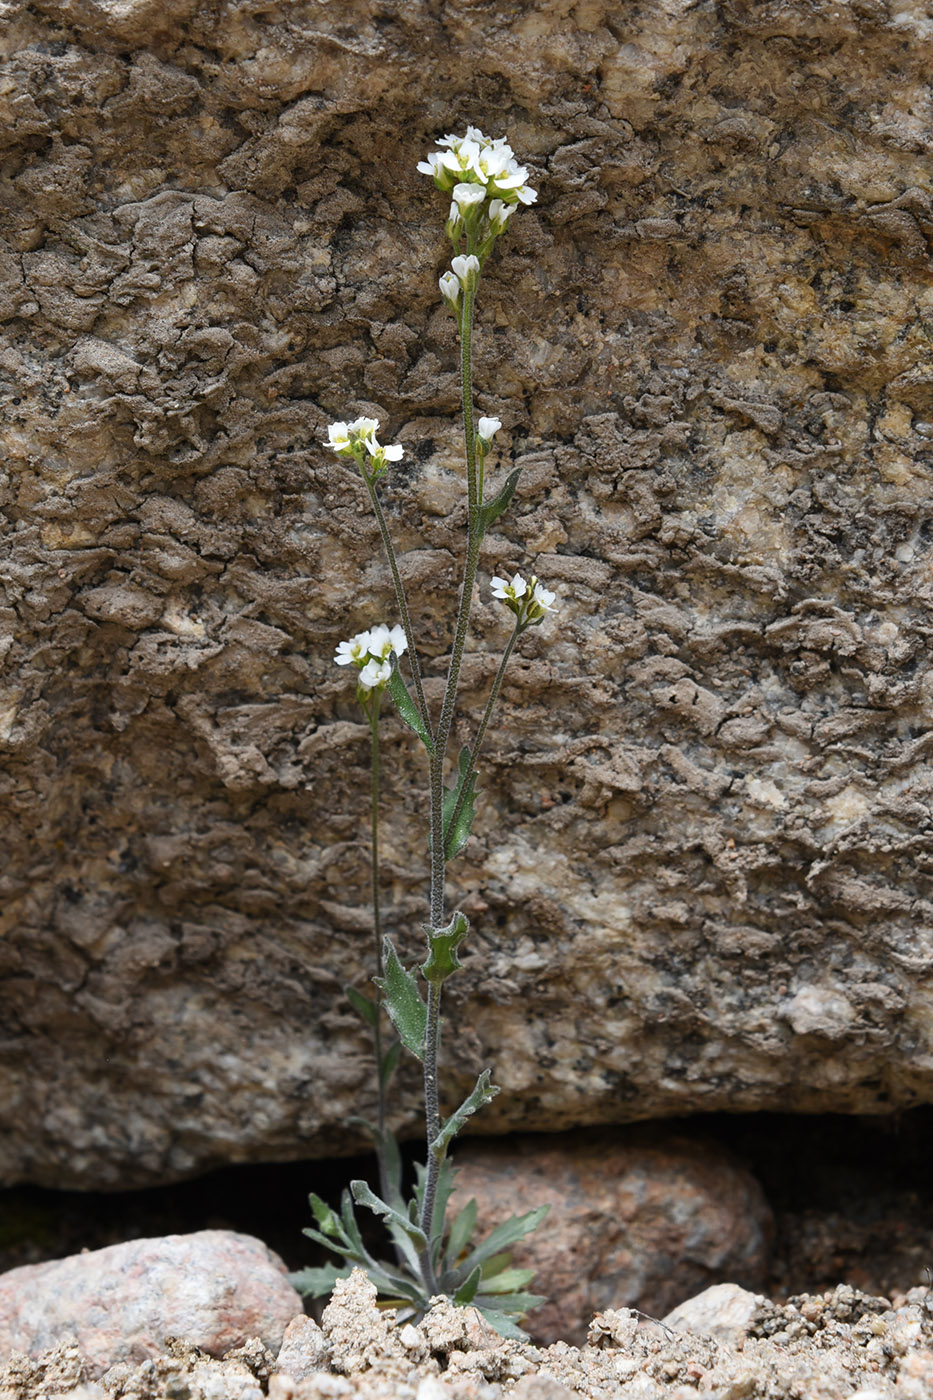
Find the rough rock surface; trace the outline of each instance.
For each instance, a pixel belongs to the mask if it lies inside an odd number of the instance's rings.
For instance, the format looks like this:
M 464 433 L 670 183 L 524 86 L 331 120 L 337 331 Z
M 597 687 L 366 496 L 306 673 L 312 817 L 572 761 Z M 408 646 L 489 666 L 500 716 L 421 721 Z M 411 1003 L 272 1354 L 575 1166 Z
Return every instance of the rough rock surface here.
M 87 1362 L 86 1373 L 97 1377 L 116 1363 L 135 1365 L 164 1353 L 169 1339 L 177 1338 L 217 1358 L 255 1337 L 274 1352 L 280 1348 L 288 1322 L 303 1311 L 303 1302 L 287 1280 L 284 1264 L 257 1239 L 227 1231 L 208 1230 L 189 1235 L 139 1240 L 42 1264 L 25 1266 L 0 1275 L 0 1354 L 15 1352 L 36 1356 L 58 1345 L 73 1345 Z
M 35 1400 L 55 1394 L 80 1400 L 173 1400 L 182 1394 L 196 1400 L 341 1400 L 498 1400 L 507 1395 L 524 1400 L 768 1400 L 805 1396 L 820 1400 L 928 1400 L 933 1379 L 933 1317 L 926 1288 L 892 1302 L 841 1288 L 819 1297 L 803 1296 L 780 1308 L 764 1301 L 735 1345 L 643 1322 L 627 1309 L 605 1310 L 594 1318 L 587 1345 L 578 1349 L 561 1342 L 545 1349 L 499 1339 L 478 1327 L 471 1314 L 445 1303 L 435 1307 L 419 1326 L 394 1327 L 392 1316 L 375 1309 L 372 1289 L 360 1273 L 338 1287 L 318 1327 L 305 1328 L 308 1366 L 294 1347 L 277 1360 L 255 1341 L 217 1362 L 177 1343 L 170 1354 L 135 1369 L 118 1365 L 95 1383 L 73 1349 L 62 1348 L 35 1361 L 16 1357 L 0 1370 L 0 1400 Z M 279 1363 L 285 1355 L 294 1370 L 286 1371 Z
M 658 1317 L 711 1280 L 731 1279 L 749 1288 L 762 1289 L 767 1278 L 773 1219 L 758 1182 L 723 1151 L 708 1144 L 634 1129 L 613 1141 L 604 1131 L 581 1135 L 576 1142 L 535 1136 L 490 1145 L 479 1141 L 463 1144 L 457 1154 L 458 1176 L 451 1211 L 476 1197 L 483 1231 L 545 1203 L 550 1207 L 544 1224 L 515 1249 L 516 1264 L 537 1270 L 533 1288 L 549 1300 L 529 1317 L 526 1329 L 537 1342 L 584 1342 L 589 1317 L 608 1307 L 630 1307 Z
M 348 1144 L 347 1119 L 371 1110 L 369 1052 L 340 987 L 368 974 L 365 810 L 367 738 L 346 679 L 330 663 L 336 640 L 389 613 L 389 585 L 355 480 L 318 445 L 328 419 L 373 412 L 409 454 L 384 490 L 431 675 L 442 675 L 460 538 L 454 329 L 437 296 L 445 202 L 413 168 L 438 134 L 474 121 L 508 134 L 541 191 L 488 268 L 476 337 L 478 406 L 504 420 L 502 463 L 525 467 L 519 498 L 488 541 L 481 576 L 531 560 L 562 597 L 559 624 L 525 639 L 485 756 L 480 818 L 453 877 L 476 932 L 449 1013 L 447 1099 L 491 1061 L 504 1091 L 479 1127 L 536 1129 L 706 1110 L 873 1111 L 931 1100 L 932 1081 L 930 845 L 931 369 L 930 22 L 920 0 L 654 0 L 622 7 L 607 0 L 349 1 L 39 0 L 3 8 L 0 300 L 3 413 L 0 965 L 0 1180 L 119 1187 L 177 1178 L 223 1161 L 323 1154 Z M 385 722 L 387 926 L 414 957 L 425 881 L 418 758 L 408 735 Z M 504 634 L 498 610 L 482 605 L 467 674 L 466 705 L 481 704 Z

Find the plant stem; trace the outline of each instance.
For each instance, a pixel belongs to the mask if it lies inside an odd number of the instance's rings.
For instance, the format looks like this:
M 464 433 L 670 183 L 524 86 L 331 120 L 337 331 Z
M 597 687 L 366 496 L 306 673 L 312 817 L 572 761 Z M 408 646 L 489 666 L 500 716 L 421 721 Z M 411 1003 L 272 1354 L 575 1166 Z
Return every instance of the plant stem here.
M 392 576 L 396 595 L 396 601 L 408 647 L 409 660 L 420 714 L 429 734 L 433 734 L 430 715 L 424 695 L 421 672 L 406 594 L 398 566 L 397 559 L 383 510 L 376 491 L 374 480 L 361 463 L 361 469 L 380 532 L 385 552 Z
M 382 993 L 378 989 L 384 974 L 383 960 L 379 868 L 379 816 L 380 770 L 379 715 L 381 696 L 377 690 L 372 696 L 367 712 L 371 733 L 371 894 L 377 985 L 377 1013 L 373 1030 L 378 1090 L 377 1124 L 379 1133 L 378 1155 L 380 1184 L 384 1194 L 387 1188 L 387 1177 L 381 1143 L 386 1121 L 386 1106 L 382 1072 L 383 1055 L 382 1036 Z
M 460 815 L 471 777 L 475 774 L 478 756 L 502 685 L 506 668 L 516 642 L 524 630 L 516 620 L 516 625 L 503 653 L 487 702 L 478 731 L 470 752 L 467 769 L 462 784 L 459 798 L 444 833 L 445 845 L 449 833 L 454 827 Z
M 467 476 L 468 538 L 462 588 L 441 712 L 434 738 L 436 743 L 430 762 L 430 818 L 431 844 L 430 927 L 438 929 L 444 925 L 446 851 L 443 824 L 443 768 L 451 730 L 482 536 L 476 475 L 475 435 L 473 425 L 471 347 L 476 283 L 471 279 L 465 288 L 461 322 L 461 390 Z M 431 1147 L 440 1129 L 438 1078 L 441 984 L 430 984 L 429 991 L 424 1067 L 424 1086 L 427 1148 L 425 1189 L 422 1207 L 421 1227 L 430 1241 L 422 1266 L 433 1279 L 432 1238 L 433 1217 L 440 1164 Z

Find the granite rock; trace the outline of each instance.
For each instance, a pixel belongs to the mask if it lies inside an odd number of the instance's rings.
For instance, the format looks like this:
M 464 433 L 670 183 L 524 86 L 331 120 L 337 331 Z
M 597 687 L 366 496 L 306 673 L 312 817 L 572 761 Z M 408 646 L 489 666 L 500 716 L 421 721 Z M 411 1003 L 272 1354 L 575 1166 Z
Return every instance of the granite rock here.
M 320 444 L 327 421 L 371 412 L 407 450 L 384 490 L 435 698 L 451 636 L 445 603 L 461 550 L 455 334 L 436 292 L 445 202 L 414 167 L 438 135 L 473 122 L 507 133 L 540 191 L 487 268 L 476 335 L 477 406 L 505 423 L 488 474 L 523 466 L 518 498 L 487 540 L 480 577 L 530 561 L 560 596 L 559 618 L 522 642 L 485 755 L 476 832 L 451 873 L 451 891 L 474 923 L 463 974 L 451 984 L 443 1097 L 454 1104 L 488 1062 L 505 1091 L 477 1125 L 489 1131 L 549 1129 L 712 1111 L 883 1112 L 930 1101 L 933 1085 L 931 843 L 930 474 L 933 443 L 928 86 L 933 40 L 923 5 L 815 0 L 478 5 L 471 0 L 323 3 L 43 0 L 4 12 L 0 114 L 5 176 L 0 202 L 2 462 L 0 469 L 0 825 L 0 1181 L 114 1189 L 178 1179 L 221 1163 L 327 1155 L 360 1142 L 349 1120 L 372 1111 L 368 1041 L 341 994 L 371 972 L 366 852 L 367 731 L 332 654 L 336 641 L 391 613 L 391 590 L 359 484 Z M 386 923 L 409 961 L 419 956 L 425 870 L 417 744 L 390 716 L 384 727 Z M 468 740 L 505 638 L 499 611 L 479 605 L 456 743 Z M 418 1080 L 409 1072 L 395 1110 L 400 1131 L 417 1124 Z
M 195 1233 L 128 1242 L 50 1262 L 14 1269 L 0 1276 L 0 1354 L 15 1353 L 34 1357 L 59 1346 L 73 1353 L 81 1378 L 95 1380 L 113 1366 L 133 1367 L 166 1353 L 174 1341 L 217 1357 L 253 1342 L 278 1353 L 289 1321 L 303 1313 L 303 1302 L 288 1282 L 284 1264 L 257 1239 L 223 1230 L 207 1230 Z
M 584 1343 L 591 1314 L 608 1309 L 633 1308 L 657 1318 L 710 1282 L 727 1280 L 760 1288 L 767 1277 L 774 1222 L 758 1182 L 720 1147 L 638 1127 L 615 1135 L 589 1133 L 557 1143 L 542 1135 L 491 1144 L 475 1141 L 462 1145 L 456 1156 L 458 1175 L 451 1211 L 476 1197 L 483 1234 L 509 1217 L 545 1204 L 550 1208 L 542 1224 L 514 1250 L 516 1265 L 537 1270 L 531 1288 L 548 1300 L 527 1318 L 526 1328 L 536 1341 Z

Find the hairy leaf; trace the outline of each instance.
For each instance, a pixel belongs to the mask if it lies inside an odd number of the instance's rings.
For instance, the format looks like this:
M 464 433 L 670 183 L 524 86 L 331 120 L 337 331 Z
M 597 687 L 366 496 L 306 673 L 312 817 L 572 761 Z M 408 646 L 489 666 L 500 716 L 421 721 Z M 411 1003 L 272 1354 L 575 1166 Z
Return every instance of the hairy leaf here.
M 509 475 L 505 483 L 496 496 L 480 508 L 479 514 L 483 533 L 487 531 L 490 525 L 506 510 L 514 495 L 522 469 L 517 467 Z
M 420 1060 L 424 1058 L 427 1016 L 427 1008 L 412 974 L 402 967 L 391 940 L 386 938 L 384 942 L 384 977 L 375 980 L 383 992 L 386 1009 L 404 1045 Z
M 493 1259 L 495 1255 L 523 1238 L 535 1229 L 547 1213 L 549 1207 L 545 1205 L 536 1208 L 520 1216 L 513 1216 L 491 1231 L 487 1237 L 471 1251 L 466 1263 L 471 1267 Z
M 440 984 L 461 966 L 456 954 L 456 949 L 466 936 L 469 929 L 469 923 L 465 915 L 460 911 L 455 911 L 450 923 L 442 929 L 436 929 L 429 925 L 423 926 L 428 938 L 430 951 L 428 961 L 420 968 L 428 983 Z
M 320 1267 L 311 1267 L 289 1273 L 288 1278 L 293 1287 L 303 1296 L 318 1297 L 329 1295 L 337 1280 L 349 1277 L 353 1266 L 338 1267 L 334 1265 L 325 1265 Z
M 446 1121 L 430 1146 L 431 1153 L 440 1158 L 445 1155 L 450 1142 L 463 1126 L 467 1119 L 481 1107 L 492 1100 L 500 1092 L 499 1087 L 491 1084 L 491 1072 L 487 1069 L 481 1073 L 473 1090 L 456 1111 Z
M 429 753 L 434 753 L 434 743 L 419 710 L 410 695 L 398 667 L 398 657 L 394 651 L 390 655 L 391 673 L 387 685 L 388 692 L 400 717 L 418 736 Z
M 455 1293 L 452 1300 L 458 1306 L 467 1306 L 473 1301 L 478 1289 L 481 1277 L 481 1270 L 477 1266 Z
M 455 857 L 465 844 L 470 834 L 475 812 L 476 782 L 477 774 L 475 770 L 470 774 L 470 750 L 465 745 L 461 750 L 458 761 L 458 776 L 452 787 L 443 789 L 443 833 L 445 859 L 449 861 Z

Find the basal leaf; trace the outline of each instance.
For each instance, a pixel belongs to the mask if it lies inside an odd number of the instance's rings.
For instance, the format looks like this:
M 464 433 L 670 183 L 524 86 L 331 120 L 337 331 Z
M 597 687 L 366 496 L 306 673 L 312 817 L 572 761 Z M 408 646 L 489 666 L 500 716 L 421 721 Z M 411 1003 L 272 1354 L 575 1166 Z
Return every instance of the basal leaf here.
M 455 1293 L 452 1300 L 455 1305 L 466 1307 L 473 1301 L 478 1289 L 481 1277 L 481 1271 L 477 1266 Z
M 547 1214 L 548 1206 L 544 1205 L 532 1210 L 523 1215 L 511 1217 L 493 1230 L 486 1238 L 471 1251 L 465 1263 L 470 1268 L 490 1260 L 496 1255 L 516 1243 L 534 1230 Z
M 309 1268 L 289 1273 L 288 1278 L 292 1285 L 302 1296 L 319 1297 L 328 1295 L 332 1290 L 337 1280 L 348 1278 L 352 1271 L 352 1266 L 339 1267 L 335 1265 L 325 1265 L 320 1267 Z

